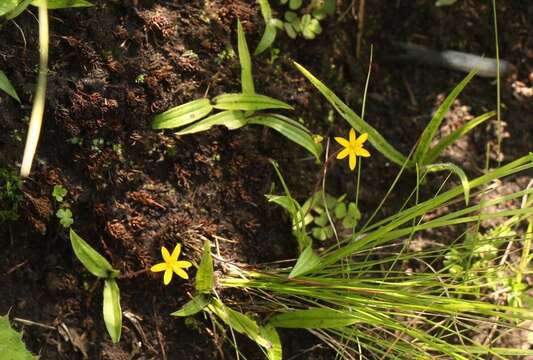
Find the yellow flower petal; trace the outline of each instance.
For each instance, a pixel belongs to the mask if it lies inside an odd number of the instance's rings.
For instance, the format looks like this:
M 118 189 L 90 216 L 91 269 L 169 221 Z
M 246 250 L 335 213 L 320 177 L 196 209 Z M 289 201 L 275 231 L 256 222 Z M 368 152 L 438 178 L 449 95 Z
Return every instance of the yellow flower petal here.
M 356 142 L 362 146 L 364 142 L 368 139 L 368 135 L 367 133 L 363 133 L 359 138 L 357 138 Z
M 349 142 L 353 144 L 354 142 L 355 144 L 356 138 L 356 134 L 354 129 L 352 128 L 351 127 L 349 134 Z
M 350 144 L 349 141 L 341 137 L 335 137 L 335 140 L 341 145 L 345 147 L 349 147 Z
M 360 149 L 357 149 L 355 153 L 356 153 L 356 155 L 363 157 L 369 157 L 370 155 L 370 154 L 367 150 L 363 148 L 358 148 Z
M 171 259 L 174 261 L 176 261 L 178 259 L 181 249 L 181 244 L 177 244 L 174 249 L 171 255 Z
M 167 264 L 165 263 L 159 263 L 153 266 L 152 266 L 150 270 L 153 272 L 158 272 L 165 271 L 167 268 Z
M 172 277 L 173 273 L 172 268 L 171 269 L 170 267 L 166 269 L 164 275 L 164 284 L 167 285 L 171 282 Z
M 356 157 L 355 153 L 351 152 L 349 155 L 349 166 L 351 170 L 354 170 L 356 165 Z
M 174 268 L 174 271 L 176 274 L 177 275 L 184 279 L 189 279 L 189 277 L 188 275 L 183 269 L 179 268 Z
M 346 148 L 344 149 L 337 154 L 337 159 L 342 159 L 349 155 L 350 153 L 350 149 L 348 148 Z
M 193 264 L 188 261 L 178 261 L 174 264 L 178 267 L 183 268 L 188 268 L 192 266 L 192 265 Z
M 163 259 L 166 263 L 170 262 L 171 258 L 169 251 L 163 246 L 161 249 L 161 251 Z

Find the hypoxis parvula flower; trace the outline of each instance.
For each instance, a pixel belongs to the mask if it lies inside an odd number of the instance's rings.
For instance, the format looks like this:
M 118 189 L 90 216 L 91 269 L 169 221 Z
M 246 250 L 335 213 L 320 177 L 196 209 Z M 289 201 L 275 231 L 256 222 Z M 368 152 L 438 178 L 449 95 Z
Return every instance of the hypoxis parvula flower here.
M 342 159 L 349 155 L 349 166 L 351 170 L 354 170 L 356 165 L 356 156 L 366 157 L 370 157 L 370 153 L 365 149 L 363 147 L 364 142 L 368 139 L 368 134 L 364 133 L 357 139 L 355 131 L 352 127 L 349 134 L 349 140 L 341 137 L 335 137 L 335 139 L 338 143 L 344 147 L 337 155 L 337 159 Z
M 169 252 L 164 246 L 161 249 L 161 251 L 164 262 L 152 266 L 150 270 L 153 272 L 160 272 L 164 271 L 164 284 L 168 285 L 171 281 L 173 274 L 174 273 L 184 279 L 188 279 L 188 274 L 184 269 L 189 268 L 192 264 L 187 261 L 177 261 L 181 250 L 181 245 L 177 244 L 171 254 Z

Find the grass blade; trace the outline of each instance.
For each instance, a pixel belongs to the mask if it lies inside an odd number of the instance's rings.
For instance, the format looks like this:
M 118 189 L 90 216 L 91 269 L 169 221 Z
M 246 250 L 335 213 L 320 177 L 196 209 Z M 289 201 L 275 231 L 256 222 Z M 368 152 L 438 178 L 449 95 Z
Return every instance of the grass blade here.
M 293 120 L 281 115 L 273 114 L 269 114 L 265 115 L 260 115 L 249 118 L 247 123 L 252 124 L 261 125 L 269 127 L 275 130 L 292 141 L 303 147 L 316 157 L 319 162 L 322 151 L 322 147 L 320 144 L 316 143 L 308 130 L 300 124 Z
M 252 74 L 252 66 L 251 59 L 247 44 L 245 35 L 240 20 L 238 22 L 238 27 L 237 31 L 238 35 L 238 49 L 239 59 L 241 67 L 241 79 L 242 93 L 249 95 L 253 95 L 255 92 Z
M 116 343 L 120 341 L 122 322 L 122 314 L 120 302 L 120 292 L 117 284 L 114 279 L 106 279 L 104 284 L 103 297 L 103 316 L 107 330 L 113 342 Z
M 297 68 L 322 94 L 331 104 L 340 115 L 356 130 L 361 133 L 368 133 L 369 136 L 368 141 L 379 151 L 391 161 L 401 166 L 407 159 L 390 144 L 383 137 L 380 133 L 360 117 L 342 101 L 328 88 L 318 79 L 302 66 L 296 62 L 294 63 Z
M 456 165 L 451 163 L 442 163 L 440 164 L 433 164 L 425 166 L 424 169 L 429 172 L 445 171 L 447 170 L 452 172 L 458 176 L 461 182 L 463 189 L 465 201 L 465 204 L 468 205 L 469 201 L 470 188 L 470 184 L 466 175 L 462 169 Z
M 95 5 L 90 2 L 85 0 L 47 0 L 47 5 L 48 9 L 61 9 L 65 8 L 86 7 L 91 7 Z M 39 3 L 43 0 L 34 0 L 31 5 L 38 6 L 39 6 Z
M 213 108 L 208 99 L 197 99 L 176 107 L 174 107 L 156 116 L 152 123 L 152 129 L 162 129 L 175 128 L 187 125 L 206 116 L 211 112 Z
M 475 75 L 477 71 L 473 70 L 455 87 L 439 107 L 422 134 L 418 145 L 413 156 L 414 162 L 421 165 L 424 163 L 424 157 L 427 153 L 432 140 L 441 124 L 441 122 L 451 106 L 453 102 Z
M 319 329 L 336 328 L 348 326 L 357 322 L 360 320 L 346 312 L 339 311 L 329 308 L 312 308 L 310 309 L 290 311 L 273 316 L 269 321 L 269 325 L 274 327 L 289 328 Z
M 190 316 L 195 314 L 203 310 L 210 303 L 210 299 L 203 294 L 199 294 L 194 297 L 181 308 L 181 309 L 170 314 L 171 316 L 184 317 Z
M 261 10 L 262 15 L 265 23 L 265 29 L 261 39 L 254 53 L 255 56 L 258 55 L 267 49 L 274 41 L 276 37 L 277 30 L 271 21 L 272 17 L 272 12 L 268 0 L 258 0 Z
M 423 163 L 428 165 L 434 162 L 442 152 L 445 149 L 460 138 L 482 123 L 489 119 L 495 115 L 495 111 L 491 111 L 481 115 L 471 120 L 467 123 L 444 138 L 439 141 L 439 143 L 429 150 L 426 155 L 423 159 Z
M 212 126 L 224 126 L 231 130 L 237 129 L 247 124 L 244 114 L 240 111 L 224 111 L 208 117 L 182 130 L 175 133 L 177 135 L 183 135 L 196 133 L 205 131 L 209 130 Z
M 275 328 L 267 324 L 266 326 L 262 327 L 260 332 L 261 336 L 271 343 L 271 347 L 267 349 L 267 354 L 268 360 L 282 360 L 282 347 L 279 335 Z
M 195 284 L 196 290 L 200 293 L 211 293 L 214 285 L 213 262 L 211 255 L 210 243 L 207 239 L 204 243 L 204 250 L 200 265 L 197 272 L 196 277 Z
M 250 111 L 269 109 L 283 109 L 292 110 L 293 107 L 279 100 L 274 99 L 265 95 L 257 95 L 259 94 L 250 95 L 243 93 L 230 93 L 226 94 L 223 94 L 213 98 L 214 108 L 222 110 L 235 110 Z
M 3 71 L 0 70 L 0 90 L 2 90 L 5 92 L 20 103 L 21 103 L 20 99 L 15 89 Z

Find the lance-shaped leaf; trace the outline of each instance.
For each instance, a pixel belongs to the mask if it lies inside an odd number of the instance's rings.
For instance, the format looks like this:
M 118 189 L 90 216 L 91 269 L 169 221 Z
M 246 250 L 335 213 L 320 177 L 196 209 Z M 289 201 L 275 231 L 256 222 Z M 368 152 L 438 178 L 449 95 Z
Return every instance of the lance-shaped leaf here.
M 231 93 L 227 94 L 223 94 L 218 96 L 213 99 L 213 107 L 222 110 L 237 110 L 250 111 L 269 109 L 285 109 L 292 110 L 293 107 L 279 100 L 263 95 L 249 95 L 242 93 Z
M 293 120 L 284 116 L 276 114 L 267 114 L 263 115 L 259 115 L 248 118 L 248 123 L 270 127 L 278 132 L 290 140 L 303 147 L 316 157 L 319 162 L 322 151 L 322 146 L 318 143 L 316 143 L 311 134 L 304 126 Z
M 289 278 L 294 278 L 300 276 L 309 272 L 313 270 L 318 267 L 321 263 L 321 259 L 314 251 L 311 245 L 309 245 L 303 250 L 298 259 L 290 274 L 289 273 Z
M 104 284 L 103 295 L 103 317 L 108 332 L 113 342 L 116 343 L 120 340 L 122 324 L 122 314 L 120 302 L 120 292 L 115 279 L 106 279 Z
M 460 138 L 482 123 L 494 116 L 497 112 L 493 111 L 481 115 L 471 120 L 467 123 L 439 141 L 439 143 L 429 150 L 425 156 L 423 156 L 422 162 L 424 165 L 428 165 L 434 162 L 442 152 L 445 149 Z
M 1 1 L 0 2 L 0 16 L 4 16 L 6 14 L 12 11 L 16 8 L 19 2 L 19 0 L 3 0 Z
M 268 0 L 257 0 L 260 5 L 261 11 L 265 24 L 265 29 L 261 39 L 255 51 L 254 50 L 254 55 L 258 55 L 267 49 L 274 41 L 276 37 L 277 31 L 275 24 L 272 17 L 272 12 Z
M 171 316 L 184 317 L 190 316 L 195 314 L 203 310 L 210 302 L 210 298 L 209 298 L 202 294 L 199 294 L 194 297 L 188 302 L 179 310 L 172 313 L 171 312 Z
M 206 116 L 211 112 L 213 108 L 209 100 L 210 99 L 202 99 L 194 100 L 185 104 L 172 108 L 156 116 L 152 124 L 152 129 L 160 129 L 175 128 L 187 125 Z
M 22 335 L 11 328 L 7 314 L 6 316 L 0 316 L 0 351 L 2 359 L 15 360 L 35 360 L 36 358 L 27 350 L 25 345 L 22 340 Z
M 184 129 L 175 133 L 177 135 L 183 135 L 196 133 L 208 130 L 214 126 L 225 126 L 230 130 L 234 130 L 244 126 L 248 123 L 242 111 L 223 111 L 199 121 Z
M 86 242 L 73 230 L 71 228 L 69 233 L 72 247 L 76 256 L 88 271 L 94 275 L 101 278 L 112 278 L 118 276 L 119 271 L 114 269 L 108 261 Z
M 211 311 L 235 331 L 246 335 L 258 344 L 268 349 L 272 347 L 271 342 L 264 338 L 261 334 L 259 325 L 251 318 L 226 306 L 218 299 L 214 299 L 208 308 Z
M 279 335 L 277 331 L 274 327 L 267 324 L 266 326 L 262 327 L 260 333 L 262 337 L 271 343 L 271 347 L 267 349 L 267 354 L 268 360 L 282 360 L 282 348 L 280 339 Z
M 7 93 L 10 96 L 16 100 L 20 103 L 21 102 L 19 97 L 18 96 L 16 91 L 7 77 L 3 71 L 0 71 L 0 89 Z
M 379 132 L 360 117 L 341 100 L 328 88 L 301 65 L 295 62 L 294 64 L 297 68 L 322 94 L 342 117 L 356 130 L 361 133 L 368 133 L 369 142 L 379 151 L 390 160 L 399 165 L 403 165 L 407 159 L 390 144 L 383 137 Z
M 443 119 L 453 102 L 465 87 L 475 75 L 477 71 L 473 70 L 456 86 L 439 107 L 422 134 L 418 145 L 413 156 L 414 162 L 420 165 L 424 163 L 424 157 L 428 151 L 432 140 L 441 124 Z
M 238 21 L 238 27 L 237 31 L 238 35 L 238 49 L 239 59 L 241 67 L 241 80 L 242 92 L 248 95 L 252 95 L 255 93 L 252 72 L 252 68 L 251 57 L 248 48 L 245 35 L 240 21 Z
M 465 201 L 465 204 L 468 205 L 469 201 L 470 188 L 470 184 L 466 175 L 462 169 L 456 165 L 451 163 L 442 163 L 438 164 L 431 164 L 424 167 L 423 169 L 429 172 L 446 171 L 450 171 L 457 175 L 461 182 L 463 189 Z
M 274 316 L 270 319 L 268 324 L 273 327 L 290 328 L 319 329 L 336 328 L 344 327 L 353 324 L 359 321 L 359 319 L 347 312 L 338 311 L 330 308 L 310 308 L 312 309 L 300 310 L 296 310 L 283 313 Z
M 61 9 L 65 8 L 86 7 L 91 7 L 95 5 L 90 2 L 85 0 L 47 0 L 47 5 L 48 9 Z M 43 1 L 41 0 L 34 0 L 33 2 L 32 0 L 32 5 L 37 6 Z
M 209 293 L 213 290 L 214 284 L 214 279 L 213 262 L 211 254 L 211 244 L 207 239 L 204 243 L 204 250 L 203 254 L 196 276 L 195 284 L 196 290 L 200 293 Z

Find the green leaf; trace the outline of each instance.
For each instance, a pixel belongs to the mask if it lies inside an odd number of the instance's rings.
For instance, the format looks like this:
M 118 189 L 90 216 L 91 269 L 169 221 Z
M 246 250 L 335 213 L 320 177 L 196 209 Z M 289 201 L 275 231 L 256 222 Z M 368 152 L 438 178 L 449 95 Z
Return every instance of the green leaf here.
M 274 99 L 265 95 L 261 95 L 257 94 L 253 95 L 248 95 L 244 93 L 231 93 L 227 94 L 223 94 L 213 98 L 214 108 L 222 110 L 241 110 L 246 111 L 253 110 L 251 111 L 269 109 L 285 109 L 292 110 L 293 107 L 279 100 Z
M 287 34 L 290 38 L 295 39 L 297 35 L 296 31 L 293 26 L 289 23 L 284 23 L 284 27 Z
M 337 219 L 341 219 L 345 217 L 347 212 L 346 206 L 345 203 L 340 202 L 335 208 L 335 216 Z
M 3 16 L 11 11 L 16 8 L 19 3 L 19 0 L 4 0 L 0 1 L 0 16 Z
M 347 312 L 338 311 L 330 308 L 310 308 L 312 309 L 290 311 L 273 316 L 270 320 L 268 324 L 274 327 L 289 328 L 319 329 L 338 328 L 348 326 L 358 322 L 360 320 Z
M 76 256 L 88 271 L 94 275 L 101 278 L 112 278 L 118 276 L 119 271 L 114 269 L 109 262 L 87 243 L 71 228 L 69 233 L 72 247 Z
M 47 0 L 47 5 L 48 9 L 61 9 L 65 8 L 86 7 L 91 7 L 95 5 L 90 2 L 85 0 Z M 39 6 L 39 4 L 43 1 L 41 0 L 36 0 L 32 1 L 32 6 Z
M 284 17 L 286 21 L 286 22 L 293 23 L 293 22 L 298 20 L 298 14 L 292 11 L 287 11 L 284 13 Z
M 70 209 L 66 208 L 59 208 L 56 213 L 56 217 L 60 219 L 60 223 L 64 228 L 68 228 L 75 222 L 72 218 L 72 213 Z
M 439 143 L 429 150 L 422 160 L 424 165 L 428 165 L 432 163 L 437 159 L 444 149 L 445 149 L 460 138 L 482 123 L 491 118 L 497 113 L 493 111 L 481 115 L 471 120 L 444 138 L 439 141 Z
M 195 314 L 203 310 L 210 303 L 211 299 L 202 294 L 199 294 L 194 297 L 181 308 L 181 309 L 170 314 L 171 316 L 184 317 L 190 316 Z
M 18 4 L 15 8 L 5 15 L 6 20 L 10 20 L 17 17 L 19 15 L 29 6 L 32 1 L 33 0 L 24 0 Z
M 62 202 L 67 194 L 69 192 L 61 185 L 54 185 L 52 193 L 52 195 L 57 202 Z
M 209 130 L 212 126 L 225 126 L 230 130 L 234 130 L 244 126 L 247 124 L 244 114 L 240 111 L 224 111 L 208 117 L 182 130 L 175 133 L 177 135 L 183 135 L 196 133 Z
M 437 6 L 446 6 L 453 5 L 458 0 L 437 0 L 435 4 Z
M 120 302 L 120 292 L 115 279 L 106 279 L 104 284 L 103 295 L 103 317 L 108 332 L 113 342 L 116 343 L 120 340 L 122 324 L 122 314 Z
M 462 169 L 455 164 L 447 163 L 442 163 L 440 164 L 433 164 L 425 166 L 424 169 L 429 172 L 446 171 L 450 171 L 456 174 L 459 178 L 461 182 L 463 189 L 466 206 L 469 202 L 470 184 L 466 175 Z
M 295 10 L 299 9 L 302 5 L 302 0 L 289 0 L 289 7 L 291 10 Z
M 252 73 L 252 66 L 251 59 L 247 44 L 245 35 L 240 20 L 238 22 L 238 49 L 239 59 L 241 67 L 241 78 L 242 94 L 253 95 L 255 92 Z
M 441 122 L 456 98 L 475 75 L 477 71 L 473 70 L 456 86 L 439 107 L 436 111 L 433 117 L 422 134 L 417 147 L 413 156 L 414 163 L 421 165 L 425 163 L 424 158 L 428 151 L 432 140 L 441 124 Z
M 202 258 L 196 276 L 195 284 L 196 290 L 200 293 L 211 293 L 213 289 L 214 285 L 213 262 L 211 255 L 211 246 L 210 241 L 206 240 L 204 243 L 204 250 Z
M 321 259 L 314 251 L 311 245 L 308 245 L 302 252 L 298 258 L 296 263 L 288 277 L 293 278 L 300 276 L 307 273 L 316 268 L 321 264 Z
M 170 109 L 156 116 L 152 124 L 152 129 L 161 129 L 181 127 L 189 124 L 206 116 L 211 112 L 213 108 L 209 100 L 204 98 L 192 101 Z
M 246 315 L 243 314 L 225 306 L 219 299 L 214 299 L 210 305 L 208 305 L 209 310 L 210 310 L 235 331 L 246 335 L 258 344 L 268 349 L 272 347 L 271 342 L 266 339 L 261 335 L 260 328 L 257 323 Z
M 263 338 L 270 342 L 271 347 L 267 349 L 267 354 L 268 360 L 282 360 L 282 347 L 279 335 L 277 331 L 274 327 L 267 324 L 266 326 L 262 327 L 260 333 Z
M 257 1 L 260 5 L 261 11 L 265 24 L 265 29 L 261 39 L 255 51 L 254 50 L 254 55 L 258 55 L 267 49 L 274 41 L 276 37 L 277 31 L 276 26 L 276 22 L 272 21 L 272 12 L 268 0 L 259 0 Z
M 325 85 L 302 66 L 295 62 L 295 65 L 302 73 L 322 94 L 331 104 L 340 115 L 356 130 L 361 133 L 368 133 L 369 136 L 368 141 L 379 151 L 390 160 L 401 166 L 408 160 L 382 137 L 380 133 L 361 118 L 343 102 L 329 89 Z
M 270 47 L 275 40 L 277 34 L 277 30 L 276 27 L 270 24 L 266 24 L 268 25 L 265 25 L 265 30 L 255 51 L 254 52 L 254 56 L 256 56 L 260 54 Z
M 7 314 L 6 316 L 0 316 L 0 352 L 2 355 L 2 359 L 11 360 L 32 360 L 37 359 L 26 348 L 26 347 L 22 340 L 22 335 L 11 328 Z
M 21 102 L 19 97 L 18 96 L 16 91 L 7 77 L 3 71 L 0 71 L 0 90 L 2 90 L 5 92 L 14 99 L 18 101 L 19 103 Z
M 322 146 L 315 142 L 311 134 L 307 129 L 297 122 L 287 117 L 277 114 L 266 114 L 264 115 L 259 115 L 248 118 L 248 123 L 251 124 L 261 125 L 269 127 L 277 131 L 290 140 L 303 147 L 316 157 L 317 161 L 320 161 L 322 150 Z

